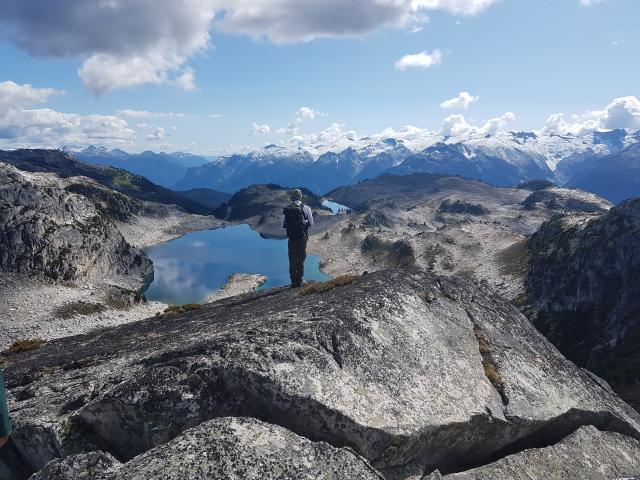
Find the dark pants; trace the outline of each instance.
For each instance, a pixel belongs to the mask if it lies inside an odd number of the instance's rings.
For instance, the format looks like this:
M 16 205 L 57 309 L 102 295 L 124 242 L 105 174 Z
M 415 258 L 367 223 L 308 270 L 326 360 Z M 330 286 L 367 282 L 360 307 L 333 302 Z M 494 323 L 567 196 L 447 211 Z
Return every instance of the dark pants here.
M 289 268 L 291 283 L 294 286 L 301 286 L 304 274 L 304 263 L 306 256 L 307 237 L 300 239 L 288 239 Z

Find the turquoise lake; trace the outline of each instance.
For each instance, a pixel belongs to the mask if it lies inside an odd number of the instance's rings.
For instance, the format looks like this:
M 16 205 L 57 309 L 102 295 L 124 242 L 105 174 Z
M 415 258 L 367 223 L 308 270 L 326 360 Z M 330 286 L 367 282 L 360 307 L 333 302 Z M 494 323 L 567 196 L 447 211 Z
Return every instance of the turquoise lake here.
M 239 225 L 220 229 L 194 232 L 173 240 L 146 248 L 145 252 L 154 263 L 154 280 L 145 293 L 147 299 L 176 304 L 201 303 L 205 297 L 221 288 L 232 273 L 256 273 L 266 275 L 268 280 L 261 288 L 267 288 L 289 284 L 287 241 L 279 239 L 265 239 L 247 225 Z M 305 264 L 305 279 L 323 281 L 330 278 L 319 269 L 319 256 L 308 255 Z

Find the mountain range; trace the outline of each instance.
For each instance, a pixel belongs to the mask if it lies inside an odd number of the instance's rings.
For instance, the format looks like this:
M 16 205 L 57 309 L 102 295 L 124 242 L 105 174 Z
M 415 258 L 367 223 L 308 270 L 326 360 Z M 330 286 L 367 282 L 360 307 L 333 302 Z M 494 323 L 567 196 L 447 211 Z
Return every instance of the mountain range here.
M 65 149 L 71 154 L 78 159 L 89 163 L 106 165 L 127 170 L 138 175 L 142 175 L 157 184 L 170 189 L 185 175 L 189 168 L 196 167 L 206 163 L 212 159 L 181 152 L 168 153 L 164 152 L 156 153 L 148 150 L 137 154 L 131 154 L 119 149 L 109 150 L 103 147 L 95 146 L 90 146 L 84 149 L 79 150 Z
M 147 177 L 160 185 L 178 190 L 208 188 L 231 193 L 253 184 L 273 183 L 289 187 L 303 186 L 320 195 L 340 186 L 352 184 L 384 174 L 439 173 L 459 175 L 484 181 L 497 186 L 514 185 L 532 179 L 545 179 L 560 185 L 587 189 L 616 202 L 640 194 L 640 184 L 634 180 L 640 157 L 640 133 L 618 129 L 578 136 L 528 132 L 506 132 L 490 135 L 474 133 L 457 136 L 447 136 L 426 132 L 397 132 L 390 136 L 381 135 L 370 137 L 336 139 L 299 144 L 273 144 L 245 153 L 237 153 L 215 158 L 198 156 L 177 152 L 128 154 L 123 151 L 92 147 L 72 153 L 78 158 L 91 163 L 100 163 L 122 168 Z

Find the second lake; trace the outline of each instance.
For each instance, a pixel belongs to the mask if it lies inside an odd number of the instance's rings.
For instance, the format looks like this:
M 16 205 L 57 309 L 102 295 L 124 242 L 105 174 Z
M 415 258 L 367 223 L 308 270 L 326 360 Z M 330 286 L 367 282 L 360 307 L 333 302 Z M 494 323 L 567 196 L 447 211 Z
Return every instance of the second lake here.
M 174 304 L 199 303 L 210 294 L 220 289 L 226 282 L 229 276 L 234 273 L 254 273 L 266 275 L 269 280 L 260 288 L 267 288 L 289 284 L 287 241 L 279 239 L 264 239 L 246 224 L 219 229 L 193 232 L 173 240 L 146 248 L 145 252 L 154 263 L 154 279 L 145 293 L 148 299 Z M 305 279 L 323 281 L 330 278 L 319 269 L 319 256 L 308 255 L 305 264 Z

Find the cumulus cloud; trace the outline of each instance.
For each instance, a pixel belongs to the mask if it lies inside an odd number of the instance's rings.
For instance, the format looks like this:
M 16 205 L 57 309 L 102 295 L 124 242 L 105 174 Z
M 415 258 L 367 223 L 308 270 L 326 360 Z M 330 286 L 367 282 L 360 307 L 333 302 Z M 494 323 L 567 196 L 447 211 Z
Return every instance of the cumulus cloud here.
M 35 109 L 25 109 L 17 108 L 0 115 L 0 140 L 4 140 L 5 144 L 14 147 L 19 146 L 46 147 L 68 145 L 86 145 L 96 143 L 107 145 L 128 143 L 132 140 L 134 133 L 125 121 L 115 116 L 95 115 L 82 115 L 58 112 L 49 108 Z
M 9 108 L 14 107 L 25 107 L 45 103 L 51 96 L 64 94 L 64 92 L 50 88 L 36 88 L 29 84 L 18 84 L 12 81 L 0 82 L 0 111 L 4 111 Z
M 146 140 L 151 141 L 157 141 L 164 140 L 166 137 L 166 132 L 164 128 L 162 127 L 156 127 L 155 131 L 152 133 L 146 136 Z
M 108 0 L 101 1 L 65 0 L 63 5 L 47 0 L 3 0 L 0 4 L 0 34 L 34 56 L 84 59 L 78 73 L 86 85 L 93 93 L 100 94 L 115 88 L 134 86 L 147 83 L 172 83 L 187 89 L 194 88 L 193 74 L 186 65 L 187 58 L 209 46 L 209 28 L 215 14 L 215 0 L 142 0 L 130 1 Z
M 318 117 L 326 116 L 326 114 L 309 107 L 300 107 L 296 113 L 296 119 L 298 122 L 302 122 L 305 120 L 312 120 Z
M 445 101 L 440 104 L 440 108 L 449 109 L 459 108 L 466 109 L 473 103 L 477 102 L 480 98 L 477 96 L 472 96 L 469 92 L 463 91 L 456 97 Z
M 564 135 L 568 134 L 577 135 L 582 135 L 596 131 L 616 129 L 640 129 L 640 100 L 634 96 L 627 96 L 613 99 L 604 109 L 591 111 L 585 113 L 580 115 L 574 114 L 567 119 L 565 113 L 557 113 L 549 116 L 544 127 L 543 132 Z
M 298 135 L 298 134 L 300 130 L 297 123 L 289 123 L 286 127 L 277 129 L 275 133 L 282 135 Z
M 294 136 L 291 140 L 292 143 L 300 145 L 317 144 L 333 144 L 338 143 L 341 141 L 354 141 L 357 137 L 356 132 L 352 130 L 345 130 L 345 124 L 334 123 L 326 129 L 318 133 L 314 133 Z
M 490 119 L 481 126 L 478 126 L 468 123 L 464 116 L 460 114 L 449 115 L 443 122 L 441 130 L 441 134 L 449 136 L 458 136 L 473 133 L 488 135 L 495 135 L 504 127 L 515 120 L 515 116 L 512 112 L 508 112 L 500 117 Z
M 312 1 L 288 0 L 92 0 L 66 0 L 62 3 L 48 0 L 3 0 L 0 4 L 0 37 L 8 40 L 32 55 L 41 57 L 78 58 L 83 62 L 77 72 L 88 88 L 97 95 L 114 89 L 145 84 L 166 84 L 189 90 L 196 89 L 195 74 L 188 64 L 190 57 L 209 48 L 211 30 L 267 39 L 275 43 L 304 42 L 319 38 L 361 35 L 383 27 L 418 27 L 427 20 L 427 13 L 435 9 L 461 15 L 475 15 L 499 0 L 334 0 Z
M 93 143 L 101 143 L 107 145 L 125 144 L 132 140 L 134 133 L 125 120 L 117 116 L 103 115 L 83 115 L 59 112 L 48 108 L 30 108 L 35 105 L 45 103 L 49 97 L 63 92 L 49 88 L 36 88 L 28 84 L 21 85 L 10 81 L 0 82 L 0 143 L 7 146 L 44 147 L 68 145 L 85 145 Z
M 252 136 L 263 135 L 269 134 L 271 131 L 271 127 L 267 124 L 258 124 L 254 122 L 252 124 Z
M 440 50 L 436 49 L 431 53 L 425 51 L 415 54 L 405 55 L 395 62 L 394 67 L 398 70 L 404 71 L 409 68 L 418 68 L 427 69 L 442 63 L 443 55 Z

